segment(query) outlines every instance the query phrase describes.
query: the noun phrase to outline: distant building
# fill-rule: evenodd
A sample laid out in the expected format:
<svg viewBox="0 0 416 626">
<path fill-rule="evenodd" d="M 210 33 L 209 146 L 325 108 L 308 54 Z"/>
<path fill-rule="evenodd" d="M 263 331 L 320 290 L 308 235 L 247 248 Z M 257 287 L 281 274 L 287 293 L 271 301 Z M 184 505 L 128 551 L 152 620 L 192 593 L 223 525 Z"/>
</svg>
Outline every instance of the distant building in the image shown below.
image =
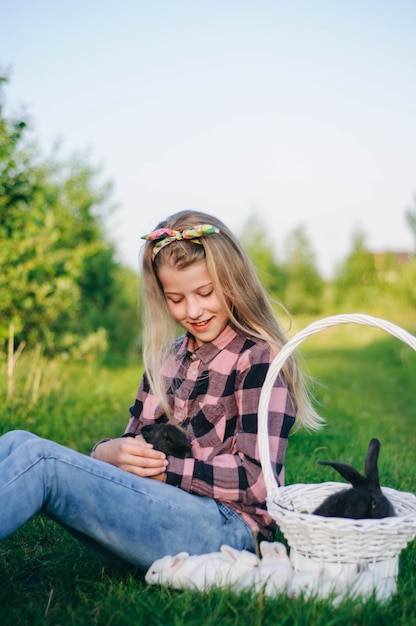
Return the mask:
<svg viewBox="0 0 416 626">
<path fill-rule="evenodd" d="M 415 254 L 408 252 L 387 251 L 383 252 L 377 252 L 373 253 L 374 265 L 381 281 L 391 283 L 395 282 L 398 274 L 402 268 L 415 260 Z"/>
</svg>

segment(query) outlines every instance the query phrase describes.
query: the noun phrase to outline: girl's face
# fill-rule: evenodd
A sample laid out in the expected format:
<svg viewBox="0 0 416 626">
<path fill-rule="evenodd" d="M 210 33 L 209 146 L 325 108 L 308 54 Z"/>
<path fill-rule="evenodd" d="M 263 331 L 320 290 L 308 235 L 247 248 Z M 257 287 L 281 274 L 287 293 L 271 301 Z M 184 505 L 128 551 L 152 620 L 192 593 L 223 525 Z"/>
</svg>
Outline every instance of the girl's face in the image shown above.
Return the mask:
<svg viewBox="0 0 416 626">
<path fill-rule="evenodd" d="M 205 261 L 201 261 L 181 270 L 163 267 L 158 270 L 158 277 L 162 285 L 170 313 L 177 323 L 194 336 L 198 348 L 205 343 L 213 341 L 223 330 L 228 322 L 228 314 L 221 304 L 215 292 Z"/>
</svg>

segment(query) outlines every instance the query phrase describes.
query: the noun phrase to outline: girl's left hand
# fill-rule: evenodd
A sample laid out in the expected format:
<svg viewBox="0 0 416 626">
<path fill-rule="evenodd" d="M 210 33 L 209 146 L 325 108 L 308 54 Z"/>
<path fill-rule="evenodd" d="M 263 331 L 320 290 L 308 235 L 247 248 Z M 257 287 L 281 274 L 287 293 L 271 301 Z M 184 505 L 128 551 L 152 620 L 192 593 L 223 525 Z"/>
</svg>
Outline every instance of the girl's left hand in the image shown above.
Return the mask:
<svg viewBox="0 0 416 626">
<path fill-rule="evenodd" d="M 165 454 L 154 449 L 152 445 L 147 443 L 141 436 L 134 438 L 118 438 L 103 442 L 98 445 L 94 452 L 94 457 L 115 466 L 142 477 L 149 477 L 165 481 L 167 462 Z"/>
</svg>

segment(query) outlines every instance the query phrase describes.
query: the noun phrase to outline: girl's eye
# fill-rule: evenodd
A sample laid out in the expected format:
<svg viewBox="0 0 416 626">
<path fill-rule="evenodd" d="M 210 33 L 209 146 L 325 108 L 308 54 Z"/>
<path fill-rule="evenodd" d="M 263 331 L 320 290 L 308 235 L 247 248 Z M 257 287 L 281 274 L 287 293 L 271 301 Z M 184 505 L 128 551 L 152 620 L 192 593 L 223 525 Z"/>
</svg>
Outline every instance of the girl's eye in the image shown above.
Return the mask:
<svg viewBox="0 0 416 626">
<path fill-rule="evenodd" d="M 182 298 L 175 298 L 175 299 L 171 297 L 166 298 L 171 302 L 171 303 L 176 304 L 180 303 L 182 300 Z"/>
<path fill-rule="evenodd" d="M 210 291 L 206 293 L 201 293 L 200 295 L 205 298 L 205 297 L 209 297 L 213 292 L 213 290 Z"/>
</svg>

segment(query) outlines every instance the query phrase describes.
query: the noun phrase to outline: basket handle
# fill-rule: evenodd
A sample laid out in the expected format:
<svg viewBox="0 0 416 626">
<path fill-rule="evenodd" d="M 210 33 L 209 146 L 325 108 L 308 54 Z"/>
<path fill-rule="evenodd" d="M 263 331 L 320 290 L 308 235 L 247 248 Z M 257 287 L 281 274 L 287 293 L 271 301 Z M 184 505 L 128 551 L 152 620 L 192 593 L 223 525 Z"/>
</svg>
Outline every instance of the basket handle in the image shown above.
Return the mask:
<svg viewBox="0 0 416 626">
<path fill-rule="evenodd" d="M 272 471 L 268 438 L 268 409 L 274 382 L 286 360 L 302 342 L 310 336 L 325 329 L 339 324 L 354 323 L 376 327 L 386 331 L 416 350 L 416 337 L 412 335 L 400 327 L 383 319 L 364 314 L 341 314 L 323 318 L 310 324 L 296 334 L 283 346 L 270 365 L 260 394 L 258 410 L 258 440 L 260 457 L 267 493 L 278 497 L 279 489 Z"/>
</svg>

